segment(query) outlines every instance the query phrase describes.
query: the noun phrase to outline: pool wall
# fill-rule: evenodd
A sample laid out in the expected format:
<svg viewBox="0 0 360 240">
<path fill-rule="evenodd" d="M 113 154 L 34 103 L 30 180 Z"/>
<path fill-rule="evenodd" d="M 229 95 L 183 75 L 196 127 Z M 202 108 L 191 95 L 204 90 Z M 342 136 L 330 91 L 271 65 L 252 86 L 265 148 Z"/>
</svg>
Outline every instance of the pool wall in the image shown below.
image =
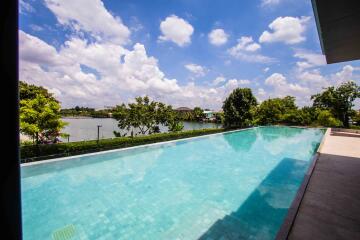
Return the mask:
<svg viewBox="0 0 360 240">
<path fill-rule="evenodd" d="M 34 161 L 35 162 L 22 163 L 21 166 L 23 167 L 35 165 L 48 163 L 67 160 L 88 156 L 92 156 L 102 154 L 110 153 L 115 152 L 119 152 L 129 150 L 154 146 L 163 145 L 172 143 L 177 142 L 186 141 L 194 139 L 204 138 L 212 136 L 228 134 L 229 133 L 237 132 L 241 131 L 245 131 L 258 128 L 261 127 L 261 126 L 257 127 L 254 127 L 235 130 L 211 134 L 208 134 L 194 137 L 190 137 L 173 140 L 159 142 L 146 144 L 135 146 L 115 149 L 96 152 L 83 154 L 76 155 L 72 156 L 57 158 L 50 159 L 46 160 Z"/>
<path fill-rule="evenodd" d="M 307 187 L 314 169 L 318 159 L 325 140 L 328 135 L 329 137 L 330 131 L 331 133 L 331 128 L 327 128 L 325 134 L 324 134 L 319 146 L 311 161 L 311 165 L 310 165 L 308 170 L 304 177 L 302 184 L 300 186 L 292 203 L 284 220 L 284 221 L 279 230 L 276 237 L 276 240 L 284 240 L 288 239 L 289 234 L 292 227 L 300 206 L 301 202 L 303 198 Z"/>
<path fill-rule="evenodd" d="M 136 146 L 121 148 L 108 150 L 89 153 L 75 155 L 71 156 L 55 158 L 44 160 L 35 161 L 23 163 L 21 163 L 21 167 L 31 166 L 34 165 L 43 164 L 60 161 L 68 160 L 76 158 L 82 158 L 80 157 L 90 156 L 108 153 L 115 152 L 126 151 L 126 150 L 142 148 L 153 146 L 162 145 L 176 142 L 187 141 L 191 139 L 205 138 L 208 137 L 218 135 L 222 135 L 231 133 L 236 132 L 245 131 L 253 129 L 265 127 L 269 127 L 270 126 L 255 126 L 257 127 L 252 127 L 248 128 L 233 130 L 224 132 L 209 134 L 193 137 L 189 137 L 173 140 L 158 142 L 154 143 L 144 144 Z M 309 127 L 307 127 L 291 126 L 287 126 L 285 127 L 296 128 L 302 128 L 300 129 L 308 128 L 312 129 Z M 281 126 L 274 125 L 270 127 L 284 127 L 285 126 Z"/>
</svg>

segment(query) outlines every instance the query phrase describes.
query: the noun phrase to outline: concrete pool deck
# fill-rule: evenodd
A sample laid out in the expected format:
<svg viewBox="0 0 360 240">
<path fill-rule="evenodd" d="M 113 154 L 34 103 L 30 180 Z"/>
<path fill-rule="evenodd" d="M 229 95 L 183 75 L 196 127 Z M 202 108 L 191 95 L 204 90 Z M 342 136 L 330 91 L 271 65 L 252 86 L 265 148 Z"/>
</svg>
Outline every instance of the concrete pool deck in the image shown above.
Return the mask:
<svg viewBox="0 0 360 240">
<path fill-rule="evenodd" d="M 307 186 L 292 226 L 288 235 L 288 239 L 315 239 L 319 240 L 326 239 L 360 239 L 360 134 L 332 131 L 326 137 L 319 152 L 320 153 Z"/>
</svg>

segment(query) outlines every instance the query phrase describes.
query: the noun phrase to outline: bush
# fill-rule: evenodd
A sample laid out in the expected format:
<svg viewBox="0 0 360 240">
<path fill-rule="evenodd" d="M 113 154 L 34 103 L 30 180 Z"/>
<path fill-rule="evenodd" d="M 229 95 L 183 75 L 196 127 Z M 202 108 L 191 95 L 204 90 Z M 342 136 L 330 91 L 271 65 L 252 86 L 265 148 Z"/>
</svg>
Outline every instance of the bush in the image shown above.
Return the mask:
<svg viewBox="0 0 360 240">
<path fill-rule="evenodd" d="M 202 129 L 198 130 L 194 130 L 168 133 L 162 133 L 142 136 L 134 137 L 123 137 L 108 139 L 101 139 L 98 144 L 96 140 L 66 143 L 34 145 L 25 145 L 20 147 L 21 158 L 21 162 L 30 162 L 59 157 L 76 155 L 86 153 L 128 147 L 152 143 L 172 140 L 203 135 L 222 132 L 226 130 L 223 129 Z"/>
<path fill-rule="evenodd" d="M 298 113 L 298 109 L 295 103 L 295 97 L 287 96 L 283 98 L 277 98 L 269 99 L 264 101 L 257 107 L 256 111 L 256 115 L 254 123 L 263 125 L 276 124 L 287 124 L 294 125 L 298 124 L 301 120 Z"/>
<path fill-rule="evenodd" d="M 340 127 L 342 126 L 342 122 L 334 117 L 330 111 L 328 110 L 321 110 L 318 115 L 317 120 L 318 124 L 325 127 Z"/>
</svg>

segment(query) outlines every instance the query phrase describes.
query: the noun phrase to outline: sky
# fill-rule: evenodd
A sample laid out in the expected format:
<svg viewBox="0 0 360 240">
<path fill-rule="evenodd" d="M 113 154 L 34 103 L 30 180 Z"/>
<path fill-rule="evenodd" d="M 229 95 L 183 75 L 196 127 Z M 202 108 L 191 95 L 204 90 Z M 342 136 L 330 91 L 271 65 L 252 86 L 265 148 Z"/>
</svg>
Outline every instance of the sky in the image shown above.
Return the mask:
<svg viewBox="0 0 360 240">
<path fill-rule="evenodd" d="M 20 0 L 19 17 L 19 70 L 20 80 L 47 88 L 61 103 L 63 108 L 82 106 L 100 108 L 133 102 L 135 97 L 148 95 L 153 100 L 165 102 L 176 107 L 199 107 L 220 110 L 223 102 L 233 89 L 240 87 L 250 87 L 259 102 L 275 97 L 295 96 L 298 106 L 311 105 L 310 96 L 329 86 L 337 86 L 346 81 L 352 80 L 360 84 L 360 60 L 327 65 L 321 50 L 313 12 L 310 0 L 156 0 Z M 360 101 L 356 101 L 356 108 L 360 108 Z"/>
</svg>

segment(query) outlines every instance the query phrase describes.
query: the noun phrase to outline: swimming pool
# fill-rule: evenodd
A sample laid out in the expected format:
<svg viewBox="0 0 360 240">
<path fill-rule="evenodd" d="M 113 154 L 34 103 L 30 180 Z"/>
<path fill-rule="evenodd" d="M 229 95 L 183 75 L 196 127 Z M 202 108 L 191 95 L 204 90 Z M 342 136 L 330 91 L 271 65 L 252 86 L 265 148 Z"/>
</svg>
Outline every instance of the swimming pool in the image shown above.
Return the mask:
<svg viewBox="0 0 360 240">
<path fill-rule="evenodd" d="M 305 129 L 285 127 L 260 127 L 230 133 L 218 134 L 161 144 L 73 157 L 69 159 L 21 166 L 23 239 L 69 239 L 108 239 L 218 239 L 222 237 L 226 239 L 274 239 L 283 221 L 323 136 L 323 131 L 319 129 Z"/>
</svg>

